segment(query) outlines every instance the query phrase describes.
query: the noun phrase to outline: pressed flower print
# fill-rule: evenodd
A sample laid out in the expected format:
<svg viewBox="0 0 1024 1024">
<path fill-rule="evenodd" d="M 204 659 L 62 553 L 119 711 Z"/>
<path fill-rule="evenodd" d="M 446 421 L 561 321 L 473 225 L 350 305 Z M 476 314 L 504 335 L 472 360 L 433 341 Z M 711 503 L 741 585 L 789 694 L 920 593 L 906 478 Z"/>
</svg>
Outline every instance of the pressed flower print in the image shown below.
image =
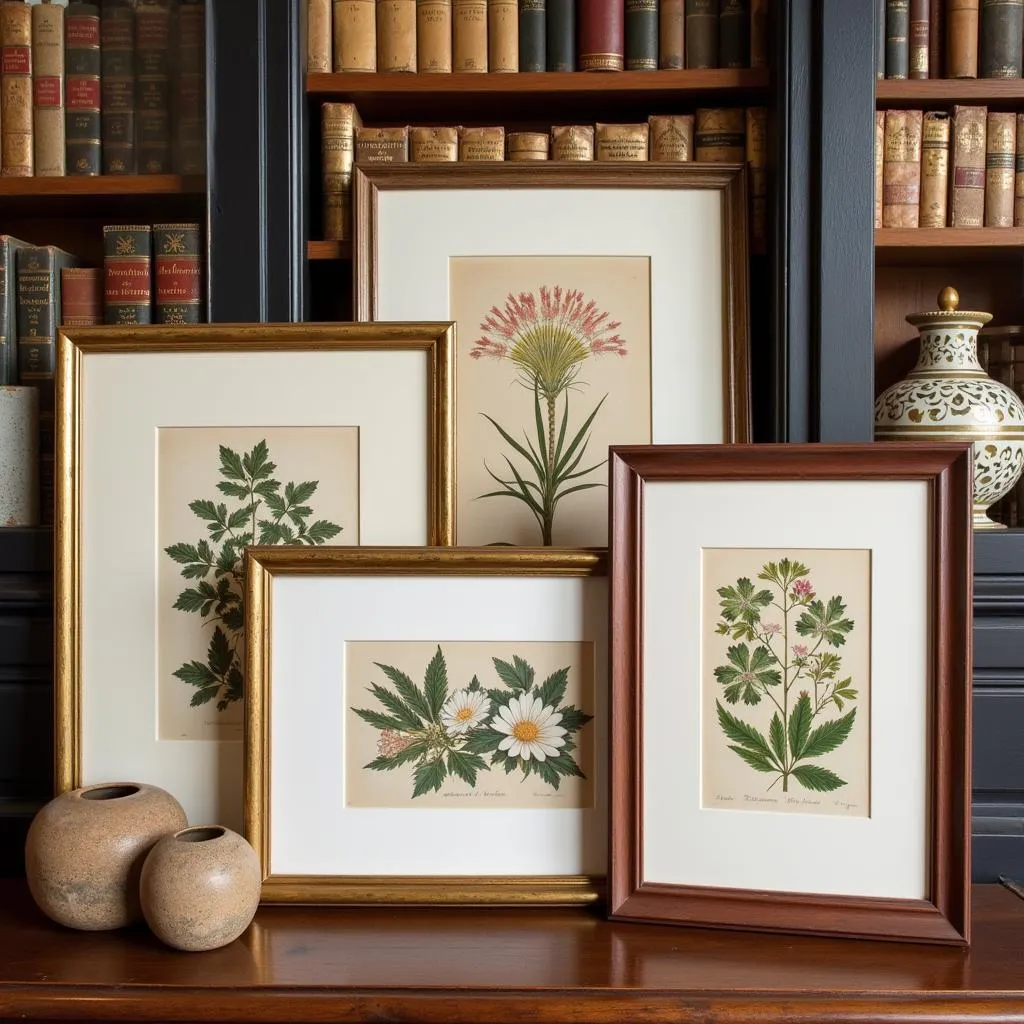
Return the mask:
<svg viewBox="0 0 1024 1024">
<path fill-rule="evenodd" d="M 708 808 L 854 816 L 869 815 L 870 771 L 870 551 L 857 549 L 707 549 L 702 552 L 701 755 L 703 805 Z"/>
<path fill-rule="evenodd" d="M 607 543 L 607 447 L 613 443 L 645 443 L 651 441 L 650 265 L 645 257 L 455 257 L 450 264 L 450 308 L 458 326 L 456 455 L 457 461 L 456 531 L 459 544 L 603 545 Z"/>
<path fill-rule="evenodd" d="M 370 807 L 446 807 L 567 808 L 594 805 L 593 645 L 579 642 L 442 642 L 346 642 L 345 646 L 346 744 L 346 805 Z"/>
</svg>

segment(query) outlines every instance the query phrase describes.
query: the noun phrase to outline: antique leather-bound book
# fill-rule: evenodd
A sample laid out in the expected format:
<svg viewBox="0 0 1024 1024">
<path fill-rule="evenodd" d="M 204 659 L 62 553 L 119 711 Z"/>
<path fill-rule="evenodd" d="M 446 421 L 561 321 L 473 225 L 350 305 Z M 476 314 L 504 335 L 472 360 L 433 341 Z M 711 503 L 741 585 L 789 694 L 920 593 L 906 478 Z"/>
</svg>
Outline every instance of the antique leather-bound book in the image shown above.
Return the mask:
<svg viewBox="0 0 1024 1024">
<path fill-rule="evenodd" d="M 392 163 L 405 163 L 409 160 L 408 139 L 408 129 L 405 125 L 395 127 L 355 127 L 355 164 Z"/>
<path fill-rule="evenodd" d="M 578 36 L 578 66 L 581 71 L 622 71 L 624 67 L 624 6 L 622 0 L 589 0 L 577 9 Z"/>
<path fill-rule="evenodd" d="M 409 132 L 409 154 L 410 162 L 456 162 L 458 158 L 458 129 L 454 126 L 433 126 L 431 127 L 410 127 Z"/>
<path fill-rule="evenodd" d="M 28 244 L 10 235 L 0 234 L 0 386 L 17 384 L 17 299 L 16 256 L 19 249 Z"/>
<path fill-rule="evenodd" d="M 333 71 L 338 72 L 376 72 L 376 0 L 333 0 Z"/>
<path fill-rule="evenodd" d="M 685 67 L 685 0 L 661 0 L 659 11 L 659 68 L 665 70 L 677 70 Z"/>
<path fill-rule="evenodd" d="M 453 0 L 453 68 L 455 72 L 465 72 L 483 73 L 488 71 L 487 0 Z"/>
<path fill-rule="evenodd" d="M 546 71 L 569 72 L 576 70 L 576 0 L 546 0 Z"/>
<path fill-rule="evenodd" d="M 402 72 L 415 73 L 417 69 L 416 12 L 415 0 L 378 0 L 376 16 L 377 28 L 377 70 L 381 72 Z"/>
<path fill-rule="evenodd" d="M 946 0 L 929 0 L 929 78 L 940 78 L 945 77 L 945 33 L 946 19 L 945 14 Z"/>
<path fill-rule="evenodd" d="M 948 112 L 943 111 L 929 111 L 924 113 L 922 125 L 922 159 L 919 226 L 931 228 L 945 227 L 947 222 L 948 199 L 950 134 L 951 122 Z"/>
<path fill-rule="evenodd" d="M 750 67 L 757 68 L 769 66 L 768 50 L 769 44 L 768 9 L 769 0 L 751 0 L 750 7 Z"/>
<path fill-rule="evenodd" d="M 930 0 L 910 0 L 909 13 L 908 66 L 908 78 L 913 79 L 927 79 L 930 75 L 929 58 Z"/>
<path fill-rule="evenodd" d="M 886 0 L 886 44 L 885 63 L 887 79 L 907 79 L 909 70 L 909 0 Z"/>
<path fill-rule="evenodd" d="M 982 0 L 980 11 L 980 29 L 979 76 L 983 78 L 1020 78 L 1022 71 L 1022 33 L 1024 29 L 1024 0 Z"/>
<path fill-rule="evenodd" d="M 329 73 L 332 69 L 332 31 L 331 16 L 332 0 L 307 0 L 307 65 L 306 69 L 308 73 Z"/>
<path fill-rule="evenodd" d="M 0 4 L 0 175 L 10 177 L 30 177 L 34 174 L 31 8 L 17 0 L 3 0 Z"/>
<path fill-rule="evenodd" d="M 625 69 L 631 71 L 658 70 L 658 0 L 625 0 L 624 15 L 625 50 Z"/>
<path fill-rule="evenodd" d="M 950 162 L 951 194 L 950 224 L 954 227 L 983 227 L 984 213 L 986 137 L 987 127 L 987 107 L 978 105 L 956 105 L 953 109 L 953 122 L 951 134 L 951 158 Z"/>
<path fill-rule="evenodd" d="M 128 0 L 101 0 L 100 13 L 101 55 L 101 133 L 103 174 L 132 174 L 136 172 L 135 135 L 135 29 L 133 4 Z"/>
<path fill-rule="evenodd" d="M 718 66 L 724 68 L 745 68 L 750 66 L 750 7 L 749 0 L 720 0 L 719 35 L 719 53 Z"/>
<path fill-rule="evenodd" d="M 767 143 L 767 118 L 768 112 L 766 107 L 747 107 L 746 112 L 746 131 L 745 135 L 749 201 L 751 249 L 756 253 L 764 253 L 767 247 L 767 204 L 768 200 L 767 167 L 768 162 Z"/>
<path fill-rule="evenodd" d="M 34 176 L 63 176 L 66 171 L 64 92 L 64 8 L 46 0 L 32 8 L 32 31 Z"/>
<path fill-rule="evenodd" d="M 1014 174 L 1016 135 L 1016 115 L 1012 113 L 990 112 L 987 118 L 986 143 L 984 227 L 1011 227 L 1013 223 Z"/>
<path fill-rule="evenodd" d="M 466 127 L 458 129 L 459 139 L 459 160 L 466 162 L 503 162 L 505 158 L 505 129 L 500 126 L 487 126 L 483 127 Z"/>
<path fill-rule="evenodd" d="M 419 73 L 450 73 L 452 69 L 452 31 L 451 0 L 417 0 L 417 56 Z"/>
<path fill-rule="evenodd" d="M 519 71 L 519 14 L 516 0 L 488 0 L 487 20 L 488 42 L 488 68 L 490 72 L 507 73 Z"/>
<path fill-rule="evenodd" d="M 199 324 L 202 320 L 202 231 L 200 223 L 180 223 L 153 224 L 153 319 L 155 324 Z"/>
<path fill-rule="evenodd" d="M 719 43 L 719 0 L 686 0 L 685 19 L 686 68 L 712 68 L 717 67 Z"/>
<path fill-rule="evenodd" d="M 1014 226 L 1024 226 L 1024 113 L 1017 113 L 1016 118 L 1015 176 L 1014 181 Z"/>
<path fill-rule="evenodd" d="M 919 226 L 921 159 L 922 110 L 888 110 L 886 114 L 883 175 L 883 228 L 915 228 Z"/>
<path fill-rule="evenodd" d="M 511 132 L 506 135 L 506 147 L 507 159 L 512 162 L 548 161 L 549 157 L 549 137 L 547 132 L 525 131 L 527 132 Z"/>
<path fill-rule="evenodd" d="M 546 61 L 547 54 L 546 31 L 547 27 L 546 0 L 519 0 L 519 69 L 523 72 L 541 72 L 547 70 Z"/>
<path fill-rule="evenodd" d="M 205 0 L 179 0 L 172 22 L 172 163 L 177 174 L 204 174 L 206 167 L 206 101 L 205 78 Z"/>
<path fill-rule="evenodd" d="M 596 160 L 602 162 L 643 162 L 649 160 L 649 127 L 648 123 L 632 124 L 614 124 L 596 123 L 595 128 L 595 152 Z"/>
<path fill-rule="evenodd" d="M 67 174 L 72 175 L 99 175 L 101 171 L 101 47 L 99 9 L 98 4 L 72 0 L 65 13 L 65 137 Z"/>
<path fill-rule="evenodd" d="M 874 182 L 874 226 L 877 230 L 882 227 L 882 204 L 884 148 L 885 110 L 876 110 L 875 117 L 874 169 L 875 175 Z"/>
<path fill-rule="evenodd" d="M 700 162 L 743 163 L 746 157 L 745 133 L 746 119 L 744 108 L 698 108 L 695 115 L 695 160 Z"/>
<path fill-rule="evenodd" d="M 978 70 L 979 18 L 979 0 L 947 0 L 946 15 L 946 60 L 945 77 L 950 78 L 976 78 Z"/>
<path fill-rule="evenodd" d="M 88 267 L 63 267 L 61 271 L 61 306 L 60 325 L 68 327 L 83 327 L 103 324 L 103 273 L 100 268 Z"/>
<path fill-rule="evenodd" d="M 562 125 L 551 127 L 551 157 L 552 161 L 577 162 L 592 162 L 594 158 L 594 127 L 590 125 Z"/>
<path fill-rule="evenodd" d="M 363 124 L 354 104 L 341 102 L 324 102 L 321 109 L 321 166 L 322 170 L 323 236 L 326 240 L 344 240 L 352 238 L 351 213 L 352 178 L 355 150 L 355 132 Z"/>
<path fill-rule="evenodd" d="M 653 115 L 648 118 L 649 128 L 649 159 L 653 162 L 687 162 L 693 160 L 694 132 L 694 115 Z"/>
<path fill-rule="evenodd" d="M 168 0 L 139 0 L 136 10 L 136 41 L 137 163 L 140 173 L 168 173 L 172 170 L 170 116 L 170 5 Z"/>
<path fill-rule="evenodd" d="M 103 229 L 104 249 L 104 322 L 109 325 L 152 324 L 152 231 L 150 225 L 105 225 Z"/>
</svg>

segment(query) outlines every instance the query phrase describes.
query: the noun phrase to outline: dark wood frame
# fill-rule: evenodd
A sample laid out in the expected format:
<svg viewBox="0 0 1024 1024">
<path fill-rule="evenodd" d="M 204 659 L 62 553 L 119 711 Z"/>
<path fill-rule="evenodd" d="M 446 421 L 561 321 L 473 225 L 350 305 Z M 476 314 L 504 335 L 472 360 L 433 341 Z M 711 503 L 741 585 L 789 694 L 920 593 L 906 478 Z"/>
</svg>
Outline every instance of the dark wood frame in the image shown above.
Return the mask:
<svg viewBox="0 0 1024 1024">
<path fill-rule="evenodd" d="M 971 528 L 972 458 L 969 444 L 861 445 L 624 446 L 611 448 L 611 742 L 609 916 L 630 920 L 964 945 L 969 942 L 972 532 Z M 931 792 L 928 797 L 929 841 L 929 897 L 923 900 L 807 894 L 645 882 L 642 877 L 643 809 L 641 799 L 644 612 L 642 602 L 645 552 L 643 547 L 644 487 L 647 482 L 735 481 L 774 480 L 915 480 L 928 482 L 931 495 L 931 570 L 933 574 L 929 743 Z"/>
</svg>

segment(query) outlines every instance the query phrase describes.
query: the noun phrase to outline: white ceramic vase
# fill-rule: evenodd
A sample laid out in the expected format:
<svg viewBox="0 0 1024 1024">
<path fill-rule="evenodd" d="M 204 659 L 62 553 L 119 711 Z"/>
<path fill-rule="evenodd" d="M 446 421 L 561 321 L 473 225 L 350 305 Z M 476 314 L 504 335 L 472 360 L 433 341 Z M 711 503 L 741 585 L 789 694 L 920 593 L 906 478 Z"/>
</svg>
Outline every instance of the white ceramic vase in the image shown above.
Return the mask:
<svg viewBox="0 0 1024 1024">
<path fill-rule="evenodd" d="M 920 331 L 920 352 L 917 364 L 904 380 L 887 389 L 874 403 L 875 435 L 878 440 L 923 441 L 970 440 L 974 447 L 974 530 L 1001 528 L 987 513 L 988 508 L 1012 489 L 1024 467 L 1024 403 L 1013 390 L 986 375 L 977 358 L 977 333 L 991 318 L 991 313 L 958 310 L 959 294 L 948 286 L 939 295 L 939 309 L 907 315 L 906 320 Z"/>
</svg>

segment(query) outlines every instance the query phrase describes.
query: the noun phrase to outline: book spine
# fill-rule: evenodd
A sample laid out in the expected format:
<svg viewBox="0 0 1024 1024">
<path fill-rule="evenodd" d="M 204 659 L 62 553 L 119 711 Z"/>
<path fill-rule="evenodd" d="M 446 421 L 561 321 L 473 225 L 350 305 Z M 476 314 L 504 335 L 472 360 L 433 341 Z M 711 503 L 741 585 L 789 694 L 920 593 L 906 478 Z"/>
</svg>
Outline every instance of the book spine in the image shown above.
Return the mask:
<svg viewBox="0 0 1024 1024">
<path fill-rule="evenodd" d="M 985 165 L 987 106 L 956 105 L 953 110 L 953 119 L 951 149 L 951 201 L 950 222 L 953 227 L 979 227 L 983 225 L 985 185 Z"/>
<path fill-rule="evenodd" d="M 704 108 L 696 110 L 695 123 L 695 159 L 700 162 L 743 163 L 746 156 L 745 132 L 746 120 L 744 108 Z"/>
<path fill-rule="evenodd" d="M 624 6 L 621 0 L 588 0 L 578 8 L 577 20 L 578 28 L 578 66 L 580 71 L 622 71 L 624 67 Z"/>
<path fill-rule="evenodd" d="M 488 64 L 487 0 L 453 0 L 452 16 L 453 20 L 453 68 L 455 72 L 470 73 L 487 73 Z"/>
<path fill-rule="evenodd" d="M 980 34 L 979 73 L 981 78 L 1020 78 L 1022 71 L 1022 34 L 1024 30 L 1024 0 L 982 0 L 980 11 Z"/>
<path fill-rule="evenodd" d="M 460 128 L 458 132 L 459 138 L 459 160 L 466 162 L 502 162 L 505 158 L 505 132 L 503 127 L 497 126 Z"/>
<path fill-rule="evenodd" d="M 877 230 L 883 226 L 882 212 L 883 208 L 883 175 L 884 151 L 885 110 L 875 111 L 874 176 L 874 226 Z"/>
<path fill-rule="evenodd" d="M 922 128 L 922 159 L 919 226 L 927 228 L 945 227 L 947 219 L 950 134 L 950 119 L 948 113 L 941 111 L 924 112 Z"/>
<path fill-rule="evenodd" d="M 658 0 L 625 0 L 624 17 L 625 45 L 625 69 L 634 71 L 657 70 L 658 58 Z"/>
<path fill-rule="evenodd" d="M 570 72 L 576 70 L 576 0 L 546 0 L 546 70 L 558 72 Z"/>
<path fill-rule="evenodd" d="M 377 26 L 377 69 L 381 72 L 400 72 L 415 73 L 417 69 L 416 14 L 415 0 L 377 0 L 376 22 Z"/>
<path fill-rule="evenodd" d="M 506 151 L 508 160 L 512 162 L 545 161 L 549 160 L 549 137 L 547 132 L 512 132 L 507 135 Z"/>
<path fill-rule="evenodd" d="M 154 322 L 158 324 L 197 324 L 202 322 L 202 291 L 201 226 L 197 223 L 174 223 L 170 224 L 154 224 L 152 229 L 154 294 L 153 309 Z"/>
<path fill-rule="evenodd" d="M 104 323 L 110 325 L 146 325 L 152 323 L 152 296 L 151 273 L 152 232 L 149 225 L 105 225 L 103 229 L 104 249 Z"/>
<path fill-rule="evenodd" d="M 685 23 L 686 65 L 687 69 L 700 68 L 713 68 L 717 66 L 719 46 L 719 0 L 685 0 Z"/>
<path fill-rule="evenodd" d="M 334 0 L 333 11 L 333 71 L 338 72 L 376 72 L 376 0 Z"/>
<path fill-rule="evenodd" d="M 769 0 L 750 0 L 750 67 L 755 68 L 769 67 L 768 49 L 769 45 L 768 8 Z"/>
<path fill-rule="evenodd" d="M 66 163 L 68 174 L 97 175 L 101 173 L 101 59 L 99 9 L 95 3 L 71 2 L 67 9 L 65 19 L 65 62 L 66 70 L 65 93 L 66 117 L 65 121 Z"/>
<path fill-rule="evenodd" d="M 542 72 L 547 70 L 546 59 L 546 0 L 519 0 L 519 70 L 523 72 Z"/>
<path fill-rule="evenodd" d="M 174 57 L 172 89 L 172 152 L 174 168 L 179 174 L 200 174 L 206 172 L 205 22 L 205 0 L 180 0 L 172 26 L 173 38 L 172 53 Z"/>
<path fill-rule="evenodd" d="M 659 11 L 659 68 L 665 70 L 676 70 L 683 69 L 685 65 L 685 21 L 684 0 L 661 0 Z"/>
<path fill-rule="evenodd" d="M 572 162 L 594 162 L 594 129 L 592 125 L 565 125 L 551 127 L 551 157 L 553 161 Z"/>
<path fill-rule="evenodd" d="M 351 217 L 351 197 L 356 128 L 362 124 L 354 104 L 347 103 L 325 102 L 322 106 L 321 153 L 324 238 L 328 240 L 346 240 L 352 238 Z"/>
<path fill-rule="evenodd" d="M 979 20 L 979 0 L 947 0 L 946 15 L 946 78 L 976 78 L 978 70 Z"/>
<path fill-rule="evenodd" d="M 945 0 L 929 0 L 929 54 L 928 58 L 929 66 L 929 78 L 944 78 L 945 52 Z"/>
<path fill-rule="evenodd" d="M 750 11 L 749 0 L 720 0 L 719 35 L 719 49 L 718 66 L 722 68 L 745 68 L 750 66 Z"/>
<path fill-rule="evenodd" d="M 66 172 L 64 91 L 64 8 L 54 3 L 42 3 L 32 7 L 34 172 L 36 176 L 64 176 Z"/>
<path fill-rule="evenodd" d="M 17 0 L 4 0 L 0 5 L 0 175 L 10 177 L 31 177 L 34 172 L 31 8 Z"/>
<path fill-rule="evenodd" d="M 886 0 L 874 0 L 875 10 L 876 45 L 875 60 L 876 79 L 884 79 L 886 75 L 885 55 L 886 51 Z"/>
<path fill-rule="evenodd" d="M 602 162 L 646 162 L 649 156 L 649 127 L 648 123 L 636 124 L 610 124 L 596 123 L 595 128 L 595 150 L 596 160 Z"/>
<path fill-rule="evenodd" d="M 909 0 L 886 0 L 886 46 L 885 63 L 887 79 L 908 79 L 909 63 Z"/>
<path fill-rule="evenodd" d="M 1016 132 L 1016 115 L 1012 113 L 1000 113 L 992 112 L 988 114 L 986 137 L 984 223 L 985 227 L 1011 227 L 1013 222 L 1014 173 Z"/>
<path fill-rule="evenodd" d="M 329 73 L 332 69 L 332 31 L 331 16 L 332 0 L 307 0 L 307 73 Z"/>
<path fill-rule="evenodd" d="M 167 0 L 141 0 L 136 8 L 137 116 L 137 164 L 141 173 L 169 173 L 171 169 L 169 46 L 170 36 L 170 8 Z"/>
<path fill-rule="evenodd" d="M 409 151 L 410 161 L 420 163 L 456 162 L 458 158 L 458 129 L 451 126 L 441 127 L 412 127 L 409 131 Z"/>
<path fill-rule="evenodd" d="M 1017 113 L 1016 118 L 1015 174 L 1014 181 L 1014 206 L 1013 223 L 1015 227 L 1024 226 L 1024 113 Z"/>
<path fill-rule="evenodd" d="M 67 327 L 85 327 L 103 324 L 102 271 L 97 268 L 79 268 L 63 267 L 61 271 L 61 302 L 60 325 Z"/>
<path fill-rule="evenodd" d="M 452 69 L 452 29 L 451 0 L 417 0 L 417 40 L 418 68 L 420 73 L 450 73 Z"/>
<path fill-rule="evenodd" d="M 134 10 L 129 0 L 102 0 L 100 11 L 101 49 L 101 140 L 103 174 L 133 174 L 136 170 L 135 143 L 135 33 Z"/>
<path fill-rule="evenodd" d="M 746 109 L 746 157 L 748 169 L 751 251 L 759 254 L 767 251 L 767 213 L 768 193 L 767 170 L 768 155 L 767 150 L 767 107 L 751 107 Z"/>
<path fill-rule="evenodd" d="M 883 169 L 883 228 L 915 228 L 919 226 L 921 162 L 922 111 L 888 110 L 886 115 L 884 164 Z"/>
<path fill-rule="evenodd" d="M 408 128 L 404 126 L 399 127 L 367 128 L 357 126 L 355 130 L 355 164 L 404 163 L 409 160 Z"/>
<path fill-rule="evenodd" d="M 0 386 L 18 384 L 17 360 L 18 338 L 17 315 L 17 277 L 16 272 L 17 252 L 25 244 L 9 235 L 0 235 Z"/>
<path fill-rule="evenodd" d="M 694 115 L 653 115 L 648 118 L 649 130 L 649 159 L 653 162 L 690 162 L 693 158 Z"/>
<path fill-rule="evenodd" d="M 930 0 L 910 0 L 909 15 L 908 68 L 909 79 L 928 79 L 930 74 L 929 61 L 929 44 Z"/>
<path fill-rule="evenodd" d="M 488 0 L 487 20 L 488 30 L 488 67 L 491 72 L 510 73 L 519 71 L 519 32 L 517 0 Z"/>
</svg>

